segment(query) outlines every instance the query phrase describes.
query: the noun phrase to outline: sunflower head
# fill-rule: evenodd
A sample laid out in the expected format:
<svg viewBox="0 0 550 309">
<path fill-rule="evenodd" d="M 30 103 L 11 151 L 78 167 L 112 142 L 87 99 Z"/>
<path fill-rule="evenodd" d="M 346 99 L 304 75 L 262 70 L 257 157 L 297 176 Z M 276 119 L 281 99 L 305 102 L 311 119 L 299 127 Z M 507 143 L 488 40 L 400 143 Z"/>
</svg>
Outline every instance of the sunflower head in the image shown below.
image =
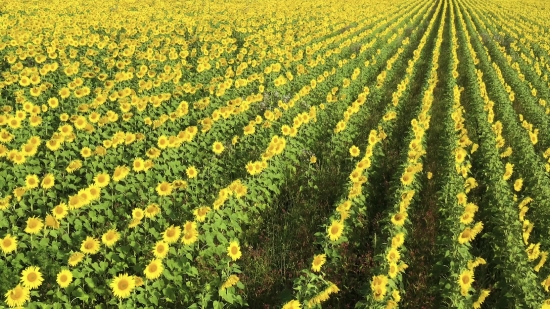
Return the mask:
<svg viewBox="0 0 550 309">
<path fill-rule="evenodd" d="M 26 302 L 30 300 L 30 293 L 29 289 L 19 284 L 14 288 L 6 293 L 6 303 L 7 303 L 9 307 L 22 307 Z"/>
<path fill-rule="evenodd" d="M 179 238 L 181 234 L 181 230 L 179 226 L 175 226 L 173 225 L 171 226 L 164 231 L 163 237 L 164 241 L 170 244 L 171 243 L 175 243 Z"/>
<path fill-rule="evenodd" d="M 134 276 L 130 276 L 126 274 L 122 274 L 114 278 L 110 285 L 114 295 L 119 298 L 128 298 L 131 294 L 135 287 L 135 281 Z"/>
<path fill-rule="evenodd" d="M 391 248 L 388 252 L 386 256 L 387 261 L 390 263 L 396 263 L 398 262 L 400 258 L 400 254 L 398 250 L 397 249 Z"/>
<path fill-rule="evenodd" d="M 153 280 L 159 278 L 162 273 L 164 269 L 162 262 L 160 259 L 154 259 L 147 265 L 144 271 L 144 273 L 147 279 Z"/>
<path fill-rule="evenodd" d="M 2 239 L 0 239 L 0 248 L 4 254 L 7 254 L 12 252 L 16 250 L 17 248 L 17 240 L 15 236 L 10 236 L 12 235 L 8 234 Z"/>
<path fill-rule="evenodd" d="M 468 290 L 473 282 L 474 282 L 474 274 L 472 270 L 467 270 L 469 269 L 462 271 L 458 279 L 458 283 L 462 291 L 463 290 Z"/>
<path fill-rule="evenodd" d="M 39 179 L 37 175 L 27 175 L 26 177 L 25 184 L 27 189 L 30 189 L 37 188 L 40 182 L 39 183 Z"/>
<path fill-rule="evenodd" d="M 143 210 L 139 208 L 136 208 L 132 210 L 132 218 L 135 219 L 139 220 L 143 219 L 144 215 L 144 211 Z"/>
<path fill-rule="evenodd" d="M 407 218 L 407 213 L 405 212 L 399 212 L 395 214 L 394 214 L 391 219 L 392 224 L 396 226 L 403 226 L 406 218 Z"/>
<path fill-rule="evenodd" d="M 165 181 L 157 185 L 156 189 L 157 193 L 161 196 L 167 196 L 171 194 L 172 192 L 172 185 L 169 183 Z"/>
<path fill-rule="evenodd" d="M 198 175 L 198 171 L 197 170 L 194 166 L 191 166 L 186 169 L 186 173 L 188 177 L 189 178 L 191 179 L 196 177 Z"/>
<path fill-rule="evenodd" d="M 144 213 L 146 218 L 150 218 L 148 219 L 155 217 L 159 212 L 160 214 L 160 208 L 157 203 L 152 203 L 147 206 Z"/>
<path fill-rule="evenodd" d="M 327 230 L 328 236 L 331 241 L 335 241 L 339 239 L 341 236 L 343 232 L 344 227 L 343 223 L 337 220 L 334 220 L 328 228 Z"/>
<path fill-rule="evenodd" d="M 222 143 L 217 141 L 213 144 L 212 148 L 213 152 L 218 155 L 222 153 L 224 151 L 224 147 Z"/>
<path fill-rule="evenodd" d="M 120 234 L 115 230 L 117 229 L 111 229 L 102 235 L 102 242 L 108 247 L 112 247 L 120 238 Z"/>
<path fill-rule="evenodd" d="M 349 149 L 350 154 L 352 157 L 356 157 L 360 155 L 360 149 L 356 146 L 355 145 L 353 146 Z"/>
<path fill-rule="evenodd" d="M 169 245 L 166 242 L 162 241 L 158 241 L 154 246 L 152 252 L 155 257 L 159 259 L 165 258 L 168 253 L 169 249 Z"/>
<path fill-rule="evenodd" d="M 54 208 L 52 212 L 56 219 L 60 220 L 64 218 L 68 213 L 68 207 L 65 203 L 61 203 L 55 207 Z"/>
<path fill-rule="evenodd" d="M 42 228 L 44 224 L 43 224 L 42 220 L 36 217 L 31 217 L 27 219 L 27 226 L 26 224 L 25 232 L 29 233 L 30 234 L 35 234 L 39 233 Z"/>
<path fill-rule="evenodd" d="M 203 206 L 194 210 L 195 220 L 199 222 L 203 222 L 205 220 L 206 216 L 210 210 L 210 207 L 204 206 Z"/>
<path fill-rule="evenodd" d="M 70 270 L 66 269 L 65 269 L 61 271 L 60 271 L 57 276 L 57 282 L 61 288 L 65 288 L 69 286 L 73 279 L 73 276 Z"/>
<path fill-rule="evenodd" d="M 242 255 L 238 242 L 234 241 L 232 241 L 227 249 L 228 253 L 228 256 L 234 261 L 235 261 L 241 257 Z"/>
<path fill-rule="evenodd" d="M 319 254 L 314 257 L 312 264 L 312 270 L 315 272 L 319 272 L 321 268 L 324 264 L 326 261 L 326 255 L 324 254 Z"/>
<path fill-rule="evenodd" d="M 40 271 L 40 267 L 31 266 L 23 270 L 21 277 L 21 281 L 23 285 L 24 286 L 29 289 L 35 289 L 39 287 L 42 283 L 44 280 Z"/>
<path fill-rule="evenodd" d="M 55 183 L 55 179 L 53 175 L 54 174 L 47 174 L 43 179 L 41 183 L 42 188 L 47 190 L 53 187 Z"/>
</svg>

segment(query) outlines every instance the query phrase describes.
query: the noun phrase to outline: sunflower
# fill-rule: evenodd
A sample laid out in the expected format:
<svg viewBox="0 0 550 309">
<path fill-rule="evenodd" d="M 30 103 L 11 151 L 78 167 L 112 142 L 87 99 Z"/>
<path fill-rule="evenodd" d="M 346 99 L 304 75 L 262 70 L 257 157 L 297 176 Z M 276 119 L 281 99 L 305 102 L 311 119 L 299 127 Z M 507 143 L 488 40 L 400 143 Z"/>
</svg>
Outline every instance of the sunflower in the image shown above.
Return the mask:
<svg viewBox="0 0 550 309">
<path fill-rule="evenodd" d="M 161 135 L 158 140 L 157 144 L 160 149 L 165 149 L 168 145 L 168 139 L 165 135 Z"/>
<path fill-rule="evenodd" d="M 471 285 L 474 281 L 474 274 L 472 270 L 464 270 L 459 276 L 458 283 L 461 289 L 462 296 L 466 296 L 464 295 L 467 294 L 468 290 L 471 286 Z"/>
<path fill-rule="evenodd" d="M 224 151 L 224 147 L 222 143 L 217 141 L 213 144 L 212 148 L 213 152 L 218 155 L 222 153 Z"/>
<path fill-rule="evenodd" d="M 128 228 L 130 228 L 131 229 L 136 227 L 141 224 L 142 221 L 139 219 L 135 219 L 135 218 L 131 220 L 128 226 Z"/>
<path fill-rule="evenodd" d="M 489 295 L 490 294 L 490 290 L 487 290 L 483 289 L 483 291 L 482 289 L 478 298 L 473 304 L 473 308 L 476 309 L 480 309 L 482 304 Z M 543 304 L 541 308 L 543 309 L 547 309 L 550 308 L 550 300 L 546 300 Z"/>
<path fill-rule="evenodd" d="M 353 146 L 349 149 L 349 152 L 352 157 L 356 157 L 360 155 L 360 149 L 356 146 L 355 145 Z"/>
<path fill-rule="evenodd" d="M 169 246 L 166 242 L 162 241 L 158 241 L 154 246 L 152 252 L 155 257 L 159 259 L 162 259 L 167 256 L 167 255 L 169 251 Z"/>
<path fill-rule="evenodd" d="M 152 203 L 146 207 L 144 214 L 146 218 L 150 218 L 149 219 L 154 217 L 158 214 L 160 213 L 160 208 L 157 203 Z"/>
<path fill-rule="evenodd" d="M 343 232 L 344 226 L 342 222 L 336 220 L 335 219 L 327 229 L 327 232 L 330 240 L 333 241 L 334 241 L 338 240 L 341 236 Z"/>
<path fill-rule="evenodd" d="M 485 265 L 486 263 L 485 259 L 479 257 L 474 260 L 472 260 L 468 261 L 468 269 L 473 271 L 474 269 L 480 265 Z"/>
<path fill-rule="evenodd" d="M 232 260 L 235 261 L 241 257 L 242 255 L 239 244 L 235 241 L 232 241 L 227 249 L 228 253 L 228 256 L 231 257 Z"/>
<path fill-rule="evenodd" d="M 473 221 L 474 217 L 474 213 L 465 211 L 462 215 L 461 214 L 460 221 L 461 223 L 466 225 L 471 223 Z"/>
<path fill-rule="evenodd" d="M 153 259 L 148 265 L 145 269 L 144 272 L 146 278 L 150 280 L 153 280 L 159 278 L 162 273 L 164 269 L 164 267 L 161 260 L 159 259 Z"/>
<path fill-rule="evenodd" d="M 396 277 L 399 272 L 399 268 L 397 264 L 393 262 L 391 263 L 389 263 L 388 276 L 393 279 L 394 278 Z"/>
<path fill-rule="evenodd" d="M 521 178 L 517 179 L 514 183 L 514 189 L 517 193 L 518 192 L 522 189 L 523 184 L 523 180 L 524 179 Z"/>
<path fill-rule="evenodd" d="M 393 225 L 398 226 L 403 226 L 406 218 L 407 218 L 407 213 L 405 212 L 400 212 L 395 214 L 391 217 L 391 221 Z"/>
<path fill-rule="evenodd" d="M 398 308 L 398 306 L 397 302 L 391 299 L 389 301 L 388 299 L 387 305 L 386 303 L 385 309 L 393 309 Z"/>
<path fill-rule="evenodd" d="M 91 156 L 93 154 L 92 150 L 88 147 L 83 147 L 80 152 L 80 153 L 83 158 L 87 158 Z"/>
<path fill-rule="evenodd" d="M 172 192 L 172 185 L 168 182 L 164 181 L 164 182 L 158 184 L 156 188 L 156 192 L 161 196 L 167 196 L 171 194 Z"/>
<path fill-rule="evenodd" d="M 246 186 L 241 184 L 242 185 L 237 186 L 234 191 L 235 193 L 235 195 L 238 199 L 246 195 L 247 193 L 247 188 Z"/>
<path fill-rule="evenodd" d="M 6 298 L 6 303 L 7 303 L 9 307 L 22 307 L 26 302 L 30 300 L 30 292 L 27 288 L 20 285 L 20 284 L 11 290 L 10 290 L 5 294 Z"/>
<path fill-rule="evenodd" d="M 14 118 L 16 117 L 12 118 L 11 118 L 8 123 L 9 127 L 13 129 L 17 129 L 21 127 L 21 120 L 18 118 Z"/>
<path fill-rule="evenodd" d="M 321 268 L 324 264 L 326 261 L 326 255 L 324 254 L 318 254 L 320 255 L 315 255 L 312 263 L 312 267 L 311 267 L 314 272 L 319 272 Z"/>
<path fill-rule="evenodd" d="M 97 239 L 88 236 L 82 243 L 80 249 L 83 253 L 88 254 L 95 254 L 99 251 L 100 247 L 100 243 Z"/>
<path fill-rule="evenodd" d="M 47 190 L 53 187 L 55 183 L 55 179 L 53 175 L 54 174 L 46 174 L 41 183 L 42 188 Z"/>
<path fill-rule="evenodd" d="M 118 182 L 123 179 L 129 174 L 130 170 L 128 167 L 124 166 L 118 166 L 115 169 L 114 173 L 113 171 L 113 180 L 116 182 Z"/>
<path fill-rule="evenodd" d="M 535 265 L 534 270 L 537 272 L 539 272 L 541 267 L 544 265 L 548 257 L 548 252 L 543 251 L 543 252 L 540 253 L 541 257 L 537 265 Z"/>
<path fill-rule="evenodd" d="M 211 209 L 210 208 L 210 207 L 205 206 L 197 208 L 193 211 L 194 217 L 195 215 L 195 220 L 199 222 L 204 222 L 206 216 Z"/>
<path fill-rule="evenodd" d="M 186 173 L 188 177 L 189 178 L 191 179 L 197 177 L 198 173 L 198 170 L 193 166 L 191 166 L 186 169 Z"/>
<path fill-rule="evenodd" d="M 411 185 L 414 179 L 414 174 L 411 172 L 406 172 L 402 175 L 401 180 L 402 184 L 406 186 L 407 186 Z"/>
<path fill-rule="evenodd" d="M 297 300 L 292 300 L 288 302 L 281 308 L 284 309 L 300 309 L 302 308 L 300 302 Z"/>
<path fill-rule="evenodd" d="M 181 190 L 185 190 L 186 189 L 188 185 L 187 181 L 179 179 L 178 180 L 174 180 L 172 183 L 172 185 L 176 188 Z"/>
<path fill-rule="evenodd" d="M 144 160 L 141 158 L 136 158 L 133 162 L 133 169 L 135 172 L 139 172 L 144 170 Z"/>
<path fill-rule="evenodd" d="M 182 243 L 183 243 L 186 245 L 190 245 L 194 243 L 198 240 L 198 232 L 194 229 L 190 230 L 188 230 L 184 231 L 184 234 L 182 238 L 181 239 Z"/>
<path fill-rule="evenodd" d="M 467 195 L 463 192 L 461 192 L 457 194 L 457 203 L 460 205 L 466 205 L 467 201 Z"/>
<path fill-rule="evenodd" d="M 112 289 L 114 295 L 119 298 L 128 298 L 135 287 L 135 281 L 133 276 L 130 276 L 126 274 L 122 274 L 114 278 L 110 285 Z"/>
<path fill-rule="evenodd" d="M 96 175 L 94 178 L 94 184 L 99 187 L 102 188 L 106 187 L 109 183 L 110 181 L 110 177 L 109 175 L 105 173 L 103 173 Z"/>
<path fill-rule="evenodd" d="M 151 158 L 149 159 L 154 159 L 159 157 L 161 155 L 161 151 L 155 147 L 151 147 L 146 153 L 147 157 Z"/>
<path fill-rule="evenodd" d="M 374 276 L 371 282 L 371 287 L 373 294 L 373 296 L 376 301 L 380 301 L 383 300 L 387 292 L 387 290 L 386 286 L 388 282 L 388 278 L 384 275 L 377 275 L 379 276 Z"/>
<path fill-rule="evenodd" d="M 27 76 L 22 76 L 19 80 L 19 84 L 24 87 L 26 87 L 30 85 L 31 83 L 31 81 L 29 77 Z"/>
<path fill-rule="evenodd" d="M 313 154 L 310 158 L 309 162 L 312 164 L 315 164 L 317 161 L 317 157 L 314 155 Z"/>
<path fill-rule="evenodd" d="M 461 148 L 457 148 L 455 151 L 455 161 L 457 164 L 461 164 L 465 159 L 467 155 L 467 151 L 465 149 Z"/>
<path fill-rule="evenodd" d="M 395 302 L 399 302 L 401 300 L 401 296 L 398 290 L 394 290 L 392 293 L 392 297 Z"/>
<path fill-rule="evenodd" d="M 79 189 L 77 196 L 79 200 L 80 206 L 81 207 L 90 204 L 90 203 L 92 200 L 92 196 L 89 191 L 91 191 L 87 188 L 85 188 L 80 190 Z"/>
<path fill-rule="evenodd" d="M 166 229 L 166 230 L 163 234 L 163 240 L 167 243 L 169 244 L 174 243 L 178 240 L 181 234 L 181 230 L 179 226 L 173 226 L 173 225 Z"/>
<path fill-rule="evenodd" d="M 220 290 L 224 290 L 235 285 L 236 284 L 240 281 L 240 279 L 239 277 L 235 275 L 230 275 L 222 285 L 220 288 Z"/>
<path fill-rule="evenodd" d="M 61 142 L 58 140 L 56 139 L 52 139 L 46 142 L 46 147 L 52 151 L 56 151 L 60 149 L 61 145 Z"/>
<path fill-rule="evenodd" d="M 37 175 L 27 175 L 26 177 L 25 184 L 27 189 L 30 189 L 37 188 L 40 182 L 39 183 L 39 179 Z"/>
<path fill-rule="evenodd" d="M 17 187 L 19 188 L 15 188 L 13 192 L 15 196 L 18 201 L 22 201 L 21 200 L 23 196 L 26 192 L 27 191 L 25 187 Z"/>
<path fill-rule="evenodd" d="M 82 162 L 79 160 L 74 160 L 70 162 L 66 169 L 66 170 L 68 173 L 72 173 L 77 170 L 81 168 L 82 166 Z"/>
<path fill-rule="evenodd" d="M 43 224 L 42 220 L 36 217 L 31 217 L 27 219 L 26 225 L 25 232 L 31 234 L 35 234 L 39 233 L 43 226 Z"/>
<path fill-rule="evenodd" d="M 46 227 L 52 228 L 54 229 L 58 229 L 60 226 L 59 222 L 55 217 L 50 214 L 48 214 L 45 219 L 45 223 Z"/>
<path fill-rule="evenodd" d="M 253 175 L 257 174 L 256 171 L 255 164 L 253 162 L 249 162 L 246 164 L 246 168 L 247 172 L 251 175 Z"/>
<path fill-rule="evenodd" d="M 98 186 L 94 184 L 86 189 L 89 196 L 90 201 L 94 201 L 99 199 L 101 195 L 101 188 Z"/>
<path fill-rule="evenodd" d="M 398 262 L 400 258 L 400 254 L 398 250 L 394 248 L 391 248 L 388 252 L 386 256 L 387 261 L 390 263 L 396 263 Z"/>
<path fill-rule="evenodd" d="M 391 247 L 395 249 L 397 249 L 404 244 L 404 242 L 405 238 L 403 233 L 398 233 L 392 238 L 392 242 Z"/>
<path fill-rule="evenodd" d="M 143 278 L 138 276 L 134 276 L 135 284 L 136 287 L 139 287 L 143 285 L 144 283 Z"/>
<path fill-rule="evenodd" d="M 120 239 L 120 235 L 117 231 L 116 229 L 111 229 L 102 235 L 102 241 L 107 247 L 111 247 Z"/>
<path fill-rule="evenodd" d="M 40 271 L 40 268 L 35 266 L 31 266 L 26 268 L 26 269 L 22 271 L 21 280 L 23 286 L 29 289 L 35 289 L 39 287 L 42 283 L 44 280 Z"/>
<path fill-rule="evenodd" d="M 63 219 L 68 213 L 68 208 L 66 204 L 65 203 L 61 203 L 55 207 L 54 208 L 52 212 L 55 218 L 59 220 Z"/>
<path fill-rule="evenodd" d="M 0 248 L 4 254 L 7 254 L 17 250 L 17 240 L 15 236 L 11 236 L 11 234 L 7 234 L 4 238 L 0 240 Z"/>
<path fill-rule="evenodd" d="M 460 244 L 464 244 L 465 242 L 469 242 L 473 240 L 479 232 L 483 229 L 483 224 L 482 222 L 478 222 L 473 228 L 468 227 L 464 229 L 462 233 L 460 233 L 458 240 Z"/>
<path fill-rule="evenodd" d="M 511 177 L 513 173 L 513 171 L 514 165 L 510 163 L 506 163 L 505 170 L 505 174 L 504 172 L 503 179 L 505 180 L 509 180 Z"/>
<path fill-rule="evenodd" d="M 144 161 L 144 171 L 147 171 L 153 167 L 154 165 L 153 161 L 150 159 Z"/>
<path fill-rule="evenodd" d="M 535 243 L 531 243 L 526 250 L 525 250 L 528 255 L 528 260 L 531 261 L 535 260 L 536 259 L 540 256 L 540 243 L 534 244 Z"/>
<path fill-rule="evenodd" d="M 139 208 L 136 208 L 132 210 L 132 218 L 136 220 L 142 220 L 144 216 L 144 212 L 143 210 Z"/>
<path fill-rule="evenodd" d="M 73 279 L 73 276 L 70 270 L 66 269 L 62 269 L 57 275 L 57 282 L 61 288 L 65 288 L 69 286 Z"/>
<path fill-rule="evenodd" d="M 68 263 L 71 266 L 75 266 L 79 264 L 84 258 L 85 256 L 83 253 L 79 252 L 75 252 L 74 254 L 73 252 L 69 258 Z"/>
</svg>

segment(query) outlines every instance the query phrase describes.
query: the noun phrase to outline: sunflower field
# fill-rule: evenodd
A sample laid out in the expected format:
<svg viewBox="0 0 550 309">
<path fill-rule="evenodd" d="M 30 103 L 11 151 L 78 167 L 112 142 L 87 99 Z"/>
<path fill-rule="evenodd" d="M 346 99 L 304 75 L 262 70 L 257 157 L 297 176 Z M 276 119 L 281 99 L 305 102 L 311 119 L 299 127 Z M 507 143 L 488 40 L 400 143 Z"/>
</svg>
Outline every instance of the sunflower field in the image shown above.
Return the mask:
<svg viewBox="0 0 550 309">
<path fill-rule="evenodd" d="M 550 308 L 550 110 L 550 2 L 539 0 L 290 1 L 213 0 L 79 0 L 25 1 L 5 0 L 0 5 L 0 308 L 378 308 Z"/>
</svg>

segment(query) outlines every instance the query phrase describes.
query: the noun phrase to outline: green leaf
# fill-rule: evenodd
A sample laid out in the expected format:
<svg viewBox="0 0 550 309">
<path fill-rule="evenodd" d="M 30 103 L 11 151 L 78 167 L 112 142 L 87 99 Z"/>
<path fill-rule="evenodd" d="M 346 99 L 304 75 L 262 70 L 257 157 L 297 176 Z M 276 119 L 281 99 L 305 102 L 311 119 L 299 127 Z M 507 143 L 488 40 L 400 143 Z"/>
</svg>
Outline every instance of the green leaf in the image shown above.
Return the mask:
<svg viewBox="0 0 550 309">
<path fill-rule="evenodd" d="M 95 283 L 91 277 L 87 277 L 84 279 L 85 281 L 92 289 L 96 287 Z"/>
</svg>

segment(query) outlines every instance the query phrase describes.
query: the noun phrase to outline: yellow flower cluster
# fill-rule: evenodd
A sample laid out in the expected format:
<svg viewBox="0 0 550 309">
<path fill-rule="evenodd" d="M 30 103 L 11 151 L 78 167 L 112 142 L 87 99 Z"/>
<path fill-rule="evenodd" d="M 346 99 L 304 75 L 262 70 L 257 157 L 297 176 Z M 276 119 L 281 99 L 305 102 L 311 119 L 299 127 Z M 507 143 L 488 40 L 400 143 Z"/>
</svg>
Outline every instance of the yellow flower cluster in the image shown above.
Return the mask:
<svg viewBox="0 0 550 309">
<path fill-rule="evenodd" d="M 224 282 L 220 288 L 220 290 L 223 290 L 231 287 L 235 285 L 240 281 L 239 277 L 235 275 L 230 275 L 227 280 Z"/>
<path fill-rule="evenodd" d="M 340 291 L 338 287 L 334 284 L 331 284 L 331 285 L 308 301 L 307 305 L 310 307 L 320 304 L 325 301 L 329 299 L 331 294 L 337 293 Z"/>
</svg>

